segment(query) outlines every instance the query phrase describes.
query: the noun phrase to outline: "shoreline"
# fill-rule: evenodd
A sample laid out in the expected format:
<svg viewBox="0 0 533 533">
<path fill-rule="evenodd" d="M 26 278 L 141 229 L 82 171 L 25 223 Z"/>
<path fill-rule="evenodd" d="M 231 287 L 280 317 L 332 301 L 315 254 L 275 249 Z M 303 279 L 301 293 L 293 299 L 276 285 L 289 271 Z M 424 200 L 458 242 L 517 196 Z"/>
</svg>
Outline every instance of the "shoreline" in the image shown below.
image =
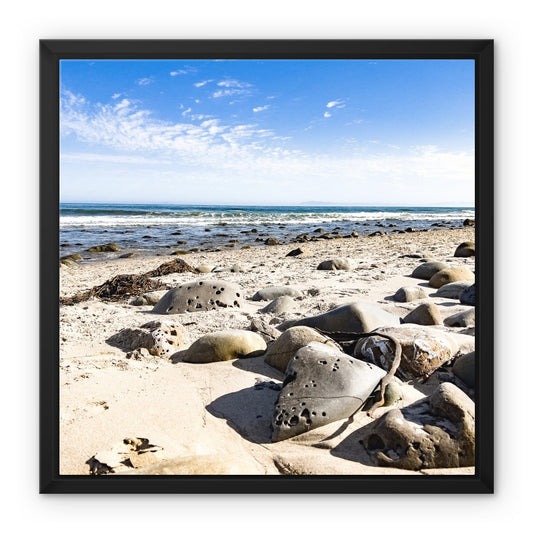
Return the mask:
<svg viewBox="0 0 533 533">
<path fill-rule="evenodd" d="M 243 307 L 164 316 L 151 313 L 152 306 L 133 306 L 125 302 L 107 302 L 91 300 L 60 308 L 61 416 L 61 472 L 67 474 L 89 474 L 88 460 L 96 454 L 107 452 L 127 437 L 148 438 L 150 442 L 164 448 L 165 457 L 199 457 L 206 461 L 199 468 L 216 469 L 212 459 L 223 448 L 231 454 L 236 473 L 283 474 L 442 474 L 441 468 L 415 472 L 374 466 L 355 446 L 349 454 L 341 443 L 350 442 L 350 434 L 362 431 L 368 422 L 365 412 L 357 413 L 351 426 L 341 431 L 343 422 L 334 423 L 280 443 L 267 442 L 268 417 L 278 393 L 266 387 L 269 382 L 281 385 L 284 375 L 264 362 L 264 357 L 196 365 L 184 363 L 179 354 L 204 334 L 229 329 L 249 329 L 252 318 L 263 317 L 274 326 L 285 320 L 320 314 L 334 306 L 353 301 L 370 301 L 402 319 L 421 302 L 428 301 L 437 304 L 443 319 L 467 308 L 456 301 L 433 296 L 437 292 L 421 280 L 409 276 L 424 257 L 475 270 L 475 257 L 454 258 L 455 248 L 464 241 L 474 241 L 475 228 L 462 228 L 345 239 L 338 239 L 193 253 L 177 256 L 193 267 L 211 266 L 219 272 L 170 274 L 159 279 L 173 286 L 202 278 L 237 283 L 243 289 L 244 301 Z M 149 356 L 140 360 L 128 359 L 124 350 L 107 344 L 107 339 L 124 328 L 137 327 L 156 318 L 181 323 L 187 332 L 188 341 L 172 360 Z M 117 259 L 60 267 L 60 294 L 65 296 L 94 287 L 119 274 L 141 274 L 177 257 L 169 255 Z M 266 287 L 287 285 L 302 291 L 304 296 L 296 301 L 296 308 L 280 316 L 260 313 L 267 303 L 250 300 L 255 292 Z M 401 286 L 424 287 L 429 297 L 415 302 L 396 303 L 391 297 Z M 350 257 L 355 265 L 354 271 L 316 270 L 320 261 Z M 405 405 L 422 398 L 434 387 L 436 376 L 424 384 L 407 389 Z M 475 338 L 455 328 L 456 336 L 471 349 Z M 288 252 L 300 246 L 307 248 L 310 256 L 287 257 Z M 453 468 L 445 473 L 472 475 L 475 467 Z M 341 433 L 322 448 L 316 446 L 337 430 Z M 242 405 L 249 405 L 254 415 L 242 411 Z M 440 330 L 451 330 L 443 326 L 430 326 Z M 265 388 L 258 391 L 257 385 L 262 383 Z M 182 411 L 185 404 L 190 416 Z"/>
</svg>

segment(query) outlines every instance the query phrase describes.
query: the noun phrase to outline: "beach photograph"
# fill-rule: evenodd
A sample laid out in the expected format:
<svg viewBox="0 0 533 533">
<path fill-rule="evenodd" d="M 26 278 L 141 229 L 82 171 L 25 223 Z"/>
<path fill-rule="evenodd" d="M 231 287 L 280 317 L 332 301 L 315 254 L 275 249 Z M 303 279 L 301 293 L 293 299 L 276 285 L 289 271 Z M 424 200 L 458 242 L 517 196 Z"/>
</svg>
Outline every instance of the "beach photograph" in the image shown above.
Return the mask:
<svg viewBox="0 0 533 533">
<path fill-rule="evenodd" d="M 60 151 L 59 166 L 59 476 L 474 476 L 476 472 L 476 321 L 476 62 L 472 59 L 61 59 L 59 66 Z"/>
</svg>

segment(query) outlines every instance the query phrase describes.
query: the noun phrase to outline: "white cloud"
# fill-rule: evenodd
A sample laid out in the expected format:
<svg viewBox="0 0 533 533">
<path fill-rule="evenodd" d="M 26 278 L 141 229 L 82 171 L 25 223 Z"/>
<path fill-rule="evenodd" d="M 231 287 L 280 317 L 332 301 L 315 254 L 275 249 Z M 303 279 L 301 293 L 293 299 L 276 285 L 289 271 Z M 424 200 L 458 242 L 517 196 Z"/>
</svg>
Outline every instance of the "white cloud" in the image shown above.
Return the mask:
<svg viewBox="0 0 533 533">
<path fill-rule="evenodd" d="M 183 75 L 188 74 L 188 72 L 187 70 L 179 69 L 181 70 L 172 71 L 170 72 L 170 76 L 174 77 L 175 76 Z"/>
<path fill-rule="evenodd" d="M 328 118 L 332 116 L 331 113 L 330 113 L 326 111 L 323 116 L 326 118 Z"/>
<path fill-rule="evenodd" d="M 233 79 L 228 79 L 220 81 L 216 84 L 221 87 L 234 88 L 244 88 L 251 87 L 251 84 Z"/>
<path fill-rule="evenodd" d="M 115 93 L 112 95 L 112 99 L 116 99 L 120 97 L 123 94 L 121 93 Z"/>
<path fill-rule="evenodd" d="M 141 86 L 145 86 L 150 85 L 154 81 L 152 77 L 144 77 L 146 78 L 141 78 L 137 80 L 137 84 Z"/>
<path fill-rule="evenodd" d="M 203 86 L 215 80 L 209 79 L 211 80 L 205 80 L 200 82 L 194 83 L 194 86 L 198 88 Z"/>
<path fill-rule="evenodd" d="M 343 102 L 344 101 L 339 100 L 335 100 L 327 103 L 326 106 L 327 108 L 338 107 L 344 107 Z"/>
<path fill-rule="evenodd" d="M 75 153 L 62 153 L 62 159 L 72 165 L 79 161 L 100 161 L 102 165 L 115 162 L 147 164 L 152 160 L 155 174 L 157 164 L 170 162 L 178 175 L 196 174 L 214 183 L 237 184 L 241 179 L 266 180 L 271 191 L 273 182 L 300 193 L 304 185 L 311 195 L 315 186 L 322 191 L 325 178 L 334 181 L 337 191 L 342 190 L 345 201 L 391 201 L 397 205 L 421 202 L 427 204 L 452 200 L 468 202 L 473 193 L 474 173 L 474 151 L 444 151 L 431 143 L 404 148 L 399 145 L 370 144 L 359 138 L 360 150 L 356 145 L 345 149 L 344 153 L 308 151 L 287 148 L 287 141 L 271 130 L 258 128 L 256 124 L 232 124 L 213 117 L 191 114 L 201 123 L 163 121 L 154 118 L 149 110 L 141 108 L 139 102 L 124 98 L 115 103 L 90 105 L 81 95 L 61 91 L 61 136 L 70 136 L 81 145 L 85 145 L 94 155 L 80 155 L 86 149 L 78 148 Z M 259 194 L 252 186 L 248 195 Z"/>
<path fill-rule="evenodd" d="M 266 110 L 271 106 L 269 105 L 263 105 L 265 106 L 261 106 L 253 108 L 253 112 L 260 112 Z"/>
</svg>

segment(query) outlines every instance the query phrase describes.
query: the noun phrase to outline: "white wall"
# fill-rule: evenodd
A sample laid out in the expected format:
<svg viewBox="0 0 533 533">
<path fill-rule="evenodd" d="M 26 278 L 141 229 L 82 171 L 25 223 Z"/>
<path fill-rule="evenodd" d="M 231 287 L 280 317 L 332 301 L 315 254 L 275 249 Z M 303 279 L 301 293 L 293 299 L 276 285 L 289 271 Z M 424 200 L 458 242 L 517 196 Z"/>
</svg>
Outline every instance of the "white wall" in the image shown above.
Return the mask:
<svg viewBox="0 0 533 533">
<path fill-rule="evenodd" d="M 528 364 L 531 360 L 530 305 L 525 304 L 531 292 L 530 182 L 532 64 L 527 3 L 520 1 L 495 2 L 490 0 L 433 2 L 427 0 L 309 1 L 211 1 L 181 2 L 177 0 L 127 1 L 95 0 L 88 2 L 50 0 L 41 3 L 11 2 L 3 6 L 0 36 L 2 43 L 1 112 L 2 160 L 1 171 L 4 205 L 2 211 L 2 296 L 3 304 L 2 397 L 3 412 L 2 483 L 3 524 L 14 519 L 13 531 L 21 531 L 31 526 L 59 531 L 135 531 L 206 526 L 258 531 L 347 527 L 355 531 L 382 531 L 381 523 L 398 531 L 465 531 L 477 525 L 515 526 L 521 517 L 528 520 L 531 465 L 529 454 L 531 381 Z M 38 306 L 38 38 L 494 38 L 496 42 L 496 316 L 496 496 L 232 496 L 38 496 Z"/>
</svg>

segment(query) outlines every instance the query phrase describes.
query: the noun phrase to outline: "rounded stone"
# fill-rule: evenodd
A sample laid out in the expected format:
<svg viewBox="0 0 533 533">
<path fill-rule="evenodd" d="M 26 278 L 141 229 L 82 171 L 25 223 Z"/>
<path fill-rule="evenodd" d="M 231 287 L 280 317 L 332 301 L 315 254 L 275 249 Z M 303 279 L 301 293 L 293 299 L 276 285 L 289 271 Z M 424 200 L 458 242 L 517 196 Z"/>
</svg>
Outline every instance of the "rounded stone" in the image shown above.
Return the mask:
<svg viewBox="0 0 533 533">
<path fill-rule="evenodd" d="M 349 259 L 345 258 L 338 258 L 336 259 L 323 261 L 318 265 L 317 270 L 339 270 L 350 271 L 354 270 L 354 266 L 353 262 Z"/>
<path fill-rule="evenodd" d="M 409 380 L 424 376 L 429 375 L 456 355 L 458 348 L 457 344 L 451 336 L 443 332 L 430 327 L 411 324 L 406 324 L 396 327 L 377 328 L 374 333 L 381 333 L 393 337 L 400 343 L 402 351 L 401 363 L 395 374 L 403 380 Z M 384 337 L 376 336 L 360 339 L 357 343 L 354 350 L 354 356 L 377 365 L 386 370 L 390 370 L 395 354 L 395 348 L 394 343 Z"/>
<path fill-rule="evenodd" d="M 281 296 L 290 296 L 295 298 L 299 297 L 303 297 L 303 293 L 300 291 L 289 286 L 272 286 L 260 290 L 255 293 L 252 297 L 252 301 L 273 300 Z"/>
<path fill-rule="evenodd" d="M 274 315 L 280 314 L 291 311 L 295 307 L 296 303 L 290 296 L 285 295 L 279 297 L 272 301 L 266 306 L 259 311 L 265 313 L 276 314 Z"/>
<path fill-rule="evenodd" d="M 354 333 L 369 332 L 381 326 L 391 326 L 400 325 L 400 318 L 388 312 L 376 305 L 366 302 L 356 302 L 339 306 L 325 313 L 311 317 L 295 320 L 286 321 L 279 326 L 279 329 L 285 330 L 294 326 L 307 326 L 315 328 L 325 332 L 349 332 Z"/>
<path fill-rule="evenodd" d="M 444 320 L 444 325 L 451 327 L 471 327 L 475 326 L 475 309 L 473 308 L 450 316 Z"/>
<path fill-rule="evenodd" d="M 384 396 L 384 406 L 389 406 L 393 405 L 397 402 L 402 399 L 402 386 L 395 381 L 392 381 L 386 385 Z"/>
<path fill-rule="evenodd" d="M 236 307 L 242 307 L 244 303 L 242 296 L 242 289 L 237 285 L 232 283 L 216 280 L 208 280 L 207 279 L 181 285 L 167 292 L 154 307 L 152 312 L 159 314 L 175 314 L 189 312 L 205 311 L 219 308 Z"/>
<path fill-rule="evenodd" d="M 453 365 L 452 370 L 453 373 L 470 388 L 475 388 L 476 371 L 475 370 L 475 352 L 471 352 L 461 356 L 457 358 Z"/>
<path fill-rule="evenodd" d="M 296 326 L 286 330 L 273 342 L 269 346 L 265 358 L 265 362 L 271 366 L 283 372 L 285 372 L 290 361 L 299 349 L 313 342 L 326 343 L 332 341 L 319 333 L 314 329 L 304 326 Z"/>
<path fill-rule="evenodd" d="M 406 315 L 403 320 L 404 323 L 410 323 L 422 325 L 438 325 L 442 324 L 442 318 L 438 306 L 433 303 L 423 303 Z"/>
<path fill-rule="evenodd" d="M 419 279 L 430 280 L 433 275 L 442 270 L 448 269 L 449 265 L 445 263 L 441 262 L 432 261 L 423 263 L 414 269 L 414 270 L 410 276 Z"/>
<path fill-rule="evenodd" d="M 468 257 L 475 256 L 475 243 L 471 241 L 467 241 L 462 243 L 456 248 L 454 255 L 456 257 Z"/>
<path fill-rule="evenodd" d="M 475 284 L 472 284 L 472 285 L 464 290 L 463 291 L 460 296 L 460 300 L 461 304 L 475 306 L 476 302 L 476 295 Z"/>
<path fill-rule="evenodd" d="M 287 257 L 298 257 L 296 256 L 304 257 L 308 257 L 312 255 L 312 254 L 307 248 L 303 247 L 300 247 L 290 251 L 286 256 Z"/>
<path fill-rule="evenodd" d="M 471 281 L 463 280 L 449 283 L 440 287 L 434 295 L 435 297 L 455 299 L 459 299 L 461 294 L 466 288 L 470 287 L 474 283 Z"/>
<path fill-rule="evenodd" d="M 429 281 L 429 285 L 434 288 L 439 288 L 446 284 L 454 282 L 463 280 L 470 281 L 474 281 L 475 277 L 473 273 L 466 267 L 453 267 L 442 270 L 433 275 Z"/>
<path fill-rule="evenodd" d="M 183 362 L 198 363 L 206 363 L 231 360 L 237 358 L 261 356 L 265 351 L 267 347 L 265 340 L 259 335 L 251 331 L 243 330 L 228 330 L 206 334 L 194 342 L 186 352 L 183 358 Z"/>
<path fill-rule="evenodd" d="M 88 252 L 116 252 L 121 250 L 116 243 L 107 243 L 107 244 L 90 247 L 87 251 Z"/>
<path fill-rule="evenodd" d="M 415 287 L 408 286 L 400 288 L 394 295 L 393 299 L 398 302 L 408 302 L 413 301 L 419 299 L 423 299 L 428 296 L 422 287 L 414 286 Z"/>
</svg>

